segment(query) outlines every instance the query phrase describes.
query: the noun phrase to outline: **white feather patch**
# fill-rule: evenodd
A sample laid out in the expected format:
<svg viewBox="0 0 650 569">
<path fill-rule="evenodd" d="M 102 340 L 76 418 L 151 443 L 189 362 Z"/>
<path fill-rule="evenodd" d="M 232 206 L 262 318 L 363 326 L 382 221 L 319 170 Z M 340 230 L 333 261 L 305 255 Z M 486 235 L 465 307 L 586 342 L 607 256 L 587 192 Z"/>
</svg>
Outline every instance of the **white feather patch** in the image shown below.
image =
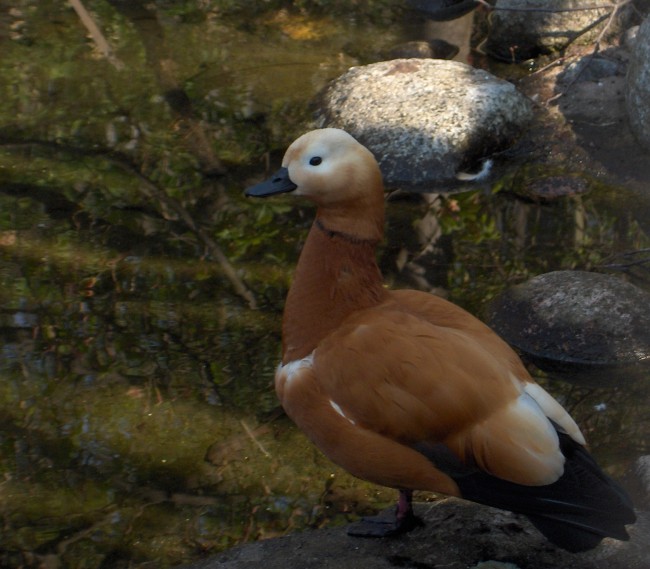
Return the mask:
<svg viewBox="0 0 650 569">
<path fill-rule="evenodd" d="M 288 385 L 299 375 L 301 370 L 307 368 L 311 368 L 313 365 L 314 354 L 312 353 L 302 359 L 289 362 L 285 365 L 279 364 L 276 374 L 276 378 L 283 376 L 286 385 Z"/>
<path fill-rule="evenodd" d="M 529 459 L 537 462 L 536 469 L 539 483 L 549 484 L 557 480 L 563 471 L 565 459 L 559 449 L 558 435 L 543 410 L 531 396 L 526 393 L 522 393 L 514 405 L 510 407 L 511 413 L 520 418 L 516 421 L 522 429 L 512 434 L 513 439 L 519 442 L 521 449 L 529 455 Z"/>
<path fill-rule="evenodd" d="M 547 392 L 539 385 L 533 383 L 525 383 L 524 390 L 539 406 L 542 409 L 546 416 L 557 424 L 572 438 L 581 445 L 585 445 L 586 441 L 578 426 L 565 409 Z"/>
<path fill-rule="evenodd" d="M 337 403 L 332 400 L 330 400 L 330 404 L 335 411 L 344 418 L 354 425 L 357 424 L 353 420 L 346 416 L 341 408 Z"/>
</svg>

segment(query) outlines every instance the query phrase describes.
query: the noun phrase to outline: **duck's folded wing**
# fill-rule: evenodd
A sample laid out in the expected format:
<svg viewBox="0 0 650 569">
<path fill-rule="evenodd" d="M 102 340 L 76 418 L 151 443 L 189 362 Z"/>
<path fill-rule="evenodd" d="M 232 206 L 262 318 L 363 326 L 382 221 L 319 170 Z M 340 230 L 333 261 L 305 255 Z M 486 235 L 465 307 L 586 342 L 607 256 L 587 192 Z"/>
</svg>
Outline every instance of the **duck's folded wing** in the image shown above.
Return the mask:
<svg viewBox="0 0 650 569">
<path fill-rule="evenodd" d="M 378 307 L 357 313 L 319 346 L 314 355 L 313 369 L 320 386 L 341 412 L 358 426 L 404 445 L 444 443 L 462 460 L 496 476 L 521 484 L 532 485 L 549 484 L 560 476 L 564 459 L 560 450 L 557 435 L 543 409 L 525 389 L 525 384 L 513 375 L 509 362 L 489 352 L 476 334 L 446 326 L 438 326 L 411 313 L 389 307 Z"/>
</svg>

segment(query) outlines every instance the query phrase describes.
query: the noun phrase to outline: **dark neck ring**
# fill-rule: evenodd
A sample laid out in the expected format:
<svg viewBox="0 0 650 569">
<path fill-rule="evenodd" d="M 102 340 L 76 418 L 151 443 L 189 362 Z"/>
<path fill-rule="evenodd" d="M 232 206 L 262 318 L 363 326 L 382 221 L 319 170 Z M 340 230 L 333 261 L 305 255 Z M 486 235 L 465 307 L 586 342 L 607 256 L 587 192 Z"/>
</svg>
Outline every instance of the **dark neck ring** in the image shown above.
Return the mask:
<svg viewBox="0 0 650 569">
<path fill-rule="evenodd" d="M 364 239 L 348 233 L 327 228 L 319 218 L 315 218 L 314 225 L 331 239 L 338 238 L 348 243 L 360 245 L 375 245 L 378 241 L 374 239 Z"/>
</svg>

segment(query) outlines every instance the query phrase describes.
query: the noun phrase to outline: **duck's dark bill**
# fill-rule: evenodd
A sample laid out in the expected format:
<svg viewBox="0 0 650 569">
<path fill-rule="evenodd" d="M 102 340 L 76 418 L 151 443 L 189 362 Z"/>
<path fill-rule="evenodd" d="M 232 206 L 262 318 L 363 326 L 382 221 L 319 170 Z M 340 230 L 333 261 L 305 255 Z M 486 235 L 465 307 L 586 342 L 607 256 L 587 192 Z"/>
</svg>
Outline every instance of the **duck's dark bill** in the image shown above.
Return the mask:
<svg viewBox="0 0 650 569">
<path fill-rule="evenodd" d="M 275 174 L 265 181 L 248 188 L 245 191 L 245 195 L 249 197 L 265 197 L 281 193 L 291 192 L 298 187 L 290 180 L 287 168 L 281 167 Z"/>
</svg>

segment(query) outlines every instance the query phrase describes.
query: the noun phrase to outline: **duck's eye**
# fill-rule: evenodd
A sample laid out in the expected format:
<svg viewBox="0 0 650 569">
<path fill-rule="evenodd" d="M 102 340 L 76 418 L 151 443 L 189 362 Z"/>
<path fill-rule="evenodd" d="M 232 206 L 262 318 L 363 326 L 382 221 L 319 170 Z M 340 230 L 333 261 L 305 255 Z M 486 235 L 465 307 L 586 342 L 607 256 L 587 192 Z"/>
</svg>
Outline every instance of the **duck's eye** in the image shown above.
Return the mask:
<svg viewBox="0 0 650 569">
<path fill-rule="evenodd" d="M 315 166 L 320 165 L 322 162 L 322 158 L 319 156 L 315 156 L 311 158 L 309 162 L 310 165 Z"/>
</svg>

